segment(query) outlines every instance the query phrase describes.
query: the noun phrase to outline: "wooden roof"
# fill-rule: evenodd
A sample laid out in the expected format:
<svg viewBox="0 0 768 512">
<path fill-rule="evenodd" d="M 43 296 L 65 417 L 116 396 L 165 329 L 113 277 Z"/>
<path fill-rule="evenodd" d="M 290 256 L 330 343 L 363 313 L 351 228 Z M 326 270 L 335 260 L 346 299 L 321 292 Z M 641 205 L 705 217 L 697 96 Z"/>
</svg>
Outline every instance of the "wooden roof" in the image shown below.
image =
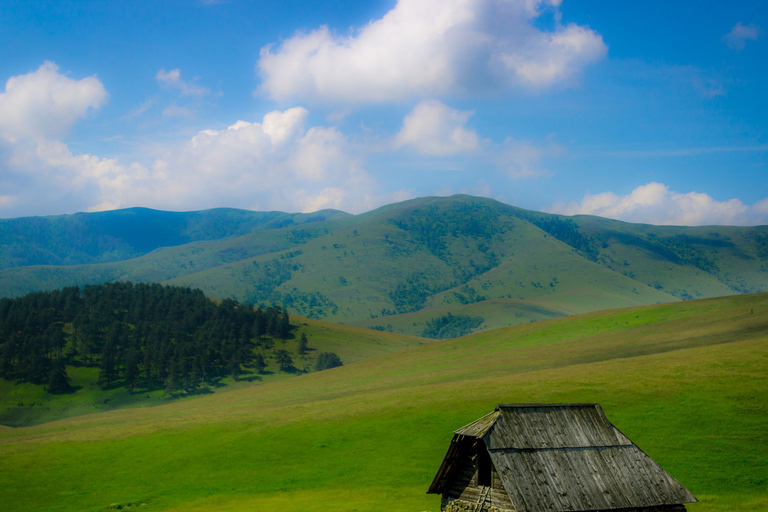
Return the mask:
<svg viewBox="0 0 768 512">
<path fill-rule="evenodd" d="M 552 512 L 598 510 L 665 505 L 693 502 L 697 499 L 609 422 L 598 404 L 500 404 L 494 412 L 456 431 L 453 442 L 428 492 L 440 493 L 445 482 L 449 479 L 454 460 L 458 455 L 460 441 L 468 437 L 482 440 L 488 449 L 497 472 L 517 512 Z"/>
<path fill-rule="evenodd" d="M 500 413 L 497 410 L 455 431 L 454 434 L 473 437 L 483 437 L 486 433 L 499 417 Z"/>
</svg>

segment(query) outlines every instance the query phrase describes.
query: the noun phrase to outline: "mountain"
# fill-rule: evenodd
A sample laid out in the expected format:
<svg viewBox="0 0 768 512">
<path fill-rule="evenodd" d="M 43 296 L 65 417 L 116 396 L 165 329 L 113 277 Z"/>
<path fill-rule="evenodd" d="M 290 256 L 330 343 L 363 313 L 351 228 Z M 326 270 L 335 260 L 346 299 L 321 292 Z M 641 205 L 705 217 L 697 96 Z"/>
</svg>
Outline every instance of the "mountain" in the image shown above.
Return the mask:
<svg viewBox="0 0 768 512">
<path fill-rule="evenodd" d="M 768 291 L 768 226 L 752 227 L 709 226 L 687 227 L 640 225 L 588 216 L 567 217 L 519 209 L 490 199 L 460 196 L 413 199 L 354 216 L 332 211 L 303 216 L 271 212 L 276 218 L 258 223 L 251 232 L 236 237 L 232 231 L 205 231 L 213 239 L 157 249 L 132 259 L 67 266 L 20 266 L 0 271 L 0 296 L 15 296 L 34 290 L 119 280 L 160 282 L 202 288 L 210 297 L 284 306 L 292 313 L 347 324 L 418 335 L 446 336 L 604 309 L 755 292 Z M 85 229 L 83 239 L 92 240 L 93 234 Z M 290 226 L 275 221 L 290 218 Z"/>
<path fill-rule="evenodd" d="M 22 428 L 0 428 L 0 499 L 5 509 L 48 512 L 129 510 L 196 511 L 276 510 L 285 511 L 439 511 L 440 498 L 425 494 L 450 442 L 453 431 L 487 413 L 499 403 L 540 402 L 599 402 L 611 422 L 701 500 L 688 510 L 748 512 L 768 509 L 768 475 L 765 455 L 768 451 L 768 342 L 768 295 L 762 294 L 682 302 L 595 313 L 496 330 L 410 348 L 325 371 L 153 407 L 100 412 Z"/>
<path fill-rule="evenodd" d="M 34 265 L 74 265 L 120 261 L 141 256 L 161 247 L 175 246 L 203 240 L 216 240 L 259 231 L 347 216 L 342 212 L 328 210 L 310 214 L 288 214 L 281 212 L 256 212 L 225 208 L 192 212 L 171 212 L 140 208 L 56 216 L 0 219 L 0 269 Z"/>
</svg>

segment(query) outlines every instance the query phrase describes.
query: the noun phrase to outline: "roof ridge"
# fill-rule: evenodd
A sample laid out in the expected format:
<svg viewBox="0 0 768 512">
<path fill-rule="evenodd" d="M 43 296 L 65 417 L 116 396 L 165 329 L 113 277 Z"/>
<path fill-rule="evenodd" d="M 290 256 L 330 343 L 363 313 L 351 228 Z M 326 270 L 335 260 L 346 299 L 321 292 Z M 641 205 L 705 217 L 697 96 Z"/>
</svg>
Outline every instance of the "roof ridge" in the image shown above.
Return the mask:
<svg viewBox="0 0 768 512">
<path fill-rule="evenodd" d="M 600 407 L 598 403 L 501 403 L 496 406 L 497 411 L 501 408 L 545 408 L 568 407 Z"/>
<path fill-rule="evenodd" d="M 454 434 L 467 435 L 474 437 L 482 437 L 496 422 L 501 415 L 501 414 L 498 410 L 494 410 L 478 419 L 454 431 Z M 489 417 L 493 416 L 493 418 Z"/>
</svg>

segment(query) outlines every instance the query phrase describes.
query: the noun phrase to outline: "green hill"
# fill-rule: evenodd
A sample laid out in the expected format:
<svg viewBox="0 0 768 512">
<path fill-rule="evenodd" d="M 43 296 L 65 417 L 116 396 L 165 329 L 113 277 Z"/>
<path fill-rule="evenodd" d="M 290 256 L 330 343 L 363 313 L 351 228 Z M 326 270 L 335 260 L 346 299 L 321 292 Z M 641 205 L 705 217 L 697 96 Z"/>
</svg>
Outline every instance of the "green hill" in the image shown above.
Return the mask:
<svg viewBox="0 0 768 512">
<path fill-rule="evenodd" d="M 74 266 L 26 266 L 0 270 L 0 295 L 17 296 L 32 290 L 123 280 L 177 284 L 203 289 L 210 297 L 286 307 L 291 313 L 348 324 L 419 335 L 432 323 L 450 313 L 480 319 L 476 331 L 604 309 L 736 294 L 768 291 L 768 227 L 674 227 L 631 224 L 594 217 L 567 217 L 528 211 L 487 199 L 465 196 L 444 198 L 422 198 L 391 205 L 357 216 L 329 213 L 326 220 L 308 216 L 304 225 L 263 224 L 255 231 L 241 236 L 164 248 L 129 260 Z"/>
<path fill-rule="evenodd" d="M 112 211 L 55 216 L 0 219 L 0 269 L 34 265 L 69 265 L 120 261 L 140 256 L 162 247 L 176 246 L 203 240 L 216 240 L 264 230 L 345 217 L 346 213 L 328 210 L 310 214 L 288 214 L 281 212 L 260 212 L 223 208 L 193 212 L 169 212 L 139 207 Z"/>
<path fill-rule="evenodd" d="M 135 509 L 145 510 L 418 511 L 439 509 L 439 498 L 425 494 L 455 429 L 492 410 L 499 402 L 600 402 L 612 422 L 695 494 L 701 503 L 689 505 L 691 511 L 759 511 L 768 508 L 768 392 L 768 295 L 746 295 L 599 312 L 502 329 L 411 348 L 322 372 L 150 408 L 114 411 L 65 419 L 31 427 L 0 430 L 0 501 L 10 510 L 46 511 Z"/>
</svg>

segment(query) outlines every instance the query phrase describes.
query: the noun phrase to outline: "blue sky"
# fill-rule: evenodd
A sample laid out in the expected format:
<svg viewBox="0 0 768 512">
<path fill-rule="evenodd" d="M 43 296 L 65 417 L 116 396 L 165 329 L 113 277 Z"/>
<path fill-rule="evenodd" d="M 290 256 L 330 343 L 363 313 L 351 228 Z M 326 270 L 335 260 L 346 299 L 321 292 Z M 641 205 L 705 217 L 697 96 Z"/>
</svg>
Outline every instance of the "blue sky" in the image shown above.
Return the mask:
<svg viewBox="0 0 768 512">
<path fill-rule="evenodd" d="M 464 193 L 491 197 L 525 208 L 569 214 L 584 213 L 657 224 L 768 224 L 768 37 L 768 8 L 766 2 L 624 2 L 560 0 L 241 1 L 5 1 L 0 9 L 0 217 L 55 214 L 138 206 L 175 210 L 233 207 L 261 210 L 306 211 L 335 208 L 356 213 L 410 197 Z"/>
</svg>

